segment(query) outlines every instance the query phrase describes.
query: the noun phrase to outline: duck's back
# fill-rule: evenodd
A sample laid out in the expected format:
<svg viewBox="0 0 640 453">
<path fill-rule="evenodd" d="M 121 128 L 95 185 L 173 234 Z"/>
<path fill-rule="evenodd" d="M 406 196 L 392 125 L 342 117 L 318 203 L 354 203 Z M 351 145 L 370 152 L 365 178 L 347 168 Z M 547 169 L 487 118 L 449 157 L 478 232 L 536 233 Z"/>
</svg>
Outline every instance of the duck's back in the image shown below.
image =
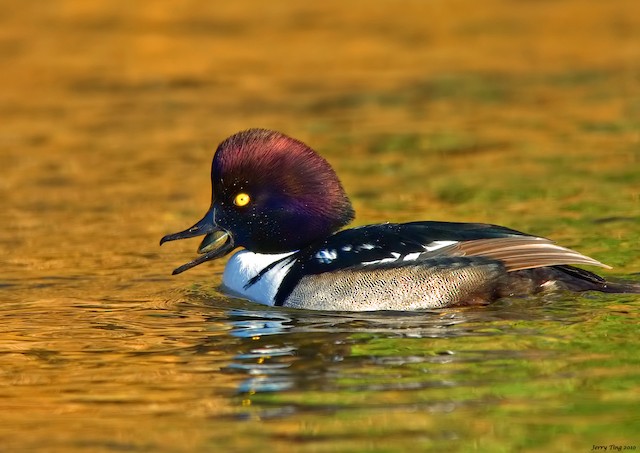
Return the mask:
<svg viewBox="0 0 640 453">
<path fill-rule="evenodd" d="M 545 290 L 564 288 L 577 291 L 588 290 L 619 292 L 622 287 L 607 282 L 596 274 L 569 266 L 575 264 L 604 265 L 593 259 L 554 244 L 549 240 L 495 225 L 437 222 L 415 222 L 404 224 L 387 224 L 373 225 L 341 231 L 316 244 L 291 254 L 275 256 L 266 264 L 264 256 L 241 251 L 228 263 L 235 267 L 234 260 L 242 263 L 244 277 L 231 286 L 226 279 L 237 271 L 225 271 L 225 285 L 238 295 L 269 305 L 322 310 L 412 310 L 487 303 L 505 296 L 530 294 Z M 251 265 L 254 259 L 262 264 Z"/>
</svg>

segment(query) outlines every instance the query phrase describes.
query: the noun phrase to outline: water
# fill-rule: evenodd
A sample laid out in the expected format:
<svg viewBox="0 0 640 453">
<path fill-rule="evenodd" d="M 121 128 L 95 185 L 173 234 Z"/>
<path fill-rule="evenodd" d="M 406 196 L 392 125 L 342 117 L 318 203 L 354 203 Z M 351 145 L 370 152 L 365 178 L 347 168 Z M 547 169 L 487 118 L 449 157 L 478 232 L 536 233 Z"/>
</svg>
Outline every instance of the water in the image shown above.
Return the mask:
<svg viewBox="0 0 640 453">
<path fill-rule="evenodd" d="M 638 352 L 634 345 L 637 332 L 637 297 L 611 303 L 610 297 L 560 298 L 551 300 L 503 301 L 485 309 L 449 310 L 426 313 L 345 314 L 278 310 L 258 307 L 198 290 L 166 301 L 85 300 L 73 299 L 15 304 L 4 309 L 2 370 L 4 418 L 2 430 L 3 444 L 16 449 L 43 448 L 63 451 L 194 451 L 257 448 L 260 444 L 316 450 L 443 448 L 451 445 L 490 451 L 495 448 L 579 448 L 603 442 L 633 442 L 637 429 Z"/>
<path fill-rule="evenodd" d="M 590 451 L 594 445 L 640 446 L 640 356 L 637 345 L 640 298 L 631 295 L 567 294 L 501 301 L 488 307 L 413 313 L 328 313 L 268 308 L 224 296 L 217 289 L 224 262 L 206 264 L 174 278 L 170 270 L 194 257 L 197 240 L 158 246 L 160 236 L 189 226 L 204 213 L 209 201 L 208 167 L 215 144 L 238 129 L 260 126 L 282 130 L 315 146 L 335 166 L 358 211 L 357 224 L 425 219 L 492 222 L 546 236 L 616 267 L 607 276 L 640 281 L 640 162 L 639 13 L 635 2 L 531 4 L 452 2 L 411 2 L 346 6 L 335 1 L 317 5 L 244 3 L 226 6 L 164 1 L 151 8 L 123 2 L 61 2 L 1 4 L 0 55 L 5 63 L 0 74 L 0 222 L 0 303 L 0 450 L 5 451 L 325 451 Z"/>
</svg>

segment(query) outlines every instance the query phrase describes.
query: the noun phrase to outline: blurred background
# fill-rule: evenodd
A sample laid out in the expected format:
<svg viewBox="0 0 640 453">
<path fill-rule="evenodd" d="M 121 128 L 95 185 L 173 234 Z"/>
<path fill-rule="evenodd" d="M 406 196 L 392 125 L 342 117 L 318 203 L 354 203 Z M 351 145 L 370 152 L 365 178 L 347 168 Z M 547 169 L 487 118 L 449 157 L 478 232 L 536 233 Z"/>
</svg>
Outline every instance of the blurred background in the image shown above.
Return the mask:
<svg viewBox="0 0 640 453">
<path fill-rule="evenodd" d="M 417 220 L 485 221 L 549 237 L 616 267 L 608 275 L 618 277 L 640 272 L 640 4 L 636 0 L 486 1 L 461 0 L 218 2 L 160 0 L 155 2 L 58 0 L 47 2 L 0 1 L 0 258 L 2 265 L 0 291 L 5 319 L 2 344 L 6 408 L 13 413 L 0 432 L 20 447 L 16 428 L 40 429 L 51 414 L 104 414 L 98 400 L 61 398 L 62 377 L 74 374 L 68 369 L 58 369 L 51 358 L 70 354 L 80 369 L 74 392 L 84 394 L 95 387 L 93 365 L 83 369 L 80 351 L 101 349 L 119 357 L 129 350 L 154 351 L 171 336 L 182 336 L 168 325 L 149 324 L 153 313 L 175 313 L 186 310 L 196 329 L 205 320 L 229 329 L 226 312 L 207 312 L 207 301 L 184 308 L 185 289 L 215 291 L 224 262 L 202 266 L 175 278 L 170 270 L 194 257 L 197 239 L 158 247 L 160 236 L 191 226 L 206 210 L 210 201 L 209 165 L 217 144 L 232 133 L 251 127 L 273 128 L 304 141 L 324 155 L 336 169 L 357 210 L 356 224 Z M 192 413 L 189 405 L 175 404 L 182 414 L 236 413 L 219 393 Z M 155 414 L 149 404 L 168 410 L 154 393 L 136 414 Z M 68 451 L 81 431 L 61 435 L 60 449 Z M 149 441 L 153 450 L 173 436 L 170 429 Z M 111 428 L 126 438 L 114 408 Z M 142 371 L 131 367 L 121 382 L 128 383 Z M 223 389 L 237 388 L 231 377 L 219 378 Z M 36 430 L 34 445 L 53 434 Z M 216 305 L 236 303 L 217 294 Z M 123 340 L 133 331 L 141 333 L 137 341 Z M 568 441 L 580 447 L 580 433 Z M 112 354 L 98 362 L 110 364 Z"/>
<path fill-rule="evenodd" d="M 309 143 L 335 165 L 356 205 L 359 223 L 391 220 L 438 219 L 491 221 L 550 235 L 574 246 L 588 236 L 611 238 L 616 226 L 589 226 L 586 231 L 565 230 L 575 218 L 637 217 L 639 199 L 640 41 L 635 1 L 598 1 L 524 2 L 492 0 L 482 5 L 456 0 L 303 4 L 294 3 L 163 1 L 154 3 L 54 1 L 46 4 L 3 2 L 0 35 L 2 131 L 0 137 L 4 233 L 0 236 L 9 256 L 12 276 L 45 266 L 64 274 L 88 267 L 121 266 L 135 253 L 153 253 L 154 260 L 143 259 L 146 271 L 174 266 L 173 251 L 192 249 L 188 243 L 167 246 L 159 260 L 155 259 L 157 238 L 192 224 L 209 206 L 209 162 L 219 141 L 237 131 L 251 127 L 275 128 Z"/>
</svg>

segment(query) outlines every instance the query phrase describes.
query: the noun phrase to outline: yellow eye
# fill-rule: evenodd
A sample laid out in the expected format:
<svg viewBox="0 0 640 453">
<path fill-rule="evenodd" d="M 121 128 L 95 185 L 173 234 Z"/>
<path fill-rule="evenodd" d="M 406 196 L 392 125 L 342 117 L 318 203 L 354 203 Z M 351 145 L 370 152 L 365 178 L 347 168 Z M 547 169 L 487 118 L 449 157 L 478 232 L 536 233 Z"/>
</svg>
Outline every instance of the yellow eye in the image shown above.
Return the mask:
<svg viewBox="0 0 640 453">
<path fill-rule="evenodd" d="M 236 206 L 243 207 L 247 205 L 250 201 L 250 197 L 248 194 L 244 193 L 240 193 L 235 196 L 234 201 L 233 201 Z"/>
</svg>

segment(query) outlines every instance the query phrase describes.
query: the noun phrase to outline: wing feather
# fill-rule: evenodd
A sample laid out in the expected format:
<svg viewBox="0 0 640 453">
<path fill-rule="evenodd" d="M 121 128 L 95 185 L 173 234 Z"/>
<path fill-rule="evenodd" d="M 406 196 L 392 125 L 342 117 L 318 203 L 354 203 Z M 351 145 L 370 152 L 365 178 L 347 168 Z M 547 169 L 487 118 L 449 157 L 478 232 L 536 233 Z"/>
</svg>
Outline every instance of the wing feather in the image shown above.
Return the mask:
<svg viewBox="0 0 640 453">
<path fill-rule="evenodd" d="M 573 250 L 559 246 L 547 239 L 530 236 L 523 236 L 519 237 L 512 237 L 472 240 L 460 242 L 452 246 L 438 250 L 452 256 L 481 256 L 498 260 L 504 263 L 508 272 L 533 268 L 550 266 L 574 264 L 592 265 L 610 269 L 611 267 Z"/>
</svg>

